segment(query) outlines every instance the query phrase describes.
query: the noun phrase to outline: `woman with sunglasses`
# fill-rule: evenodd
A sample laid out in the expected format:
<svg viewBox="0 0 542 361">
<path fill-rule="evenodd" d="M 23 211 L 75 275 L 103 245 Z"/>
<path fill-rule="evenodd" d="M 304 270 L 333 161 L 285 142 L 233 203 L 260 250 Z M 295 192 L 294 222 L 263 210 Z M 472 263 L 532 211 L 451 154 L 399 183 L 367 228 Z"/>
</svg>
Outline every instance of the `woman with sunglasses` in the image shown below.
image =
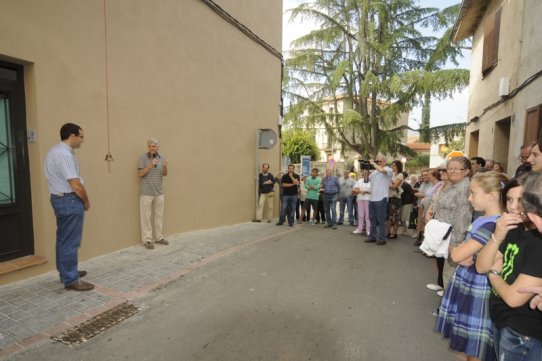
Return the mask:
<svg viewBox="0 0 542 361">
<path fill-rule="evenodd" d="M 401 196 L 402 189 L 401 187 L 405 177 L 402 175 L 403 167 L 402 163 L 398 160 L 394 160 L 391 165 L 393 173 L 393 177 L 389 185 L 386 228 L 387 238 L 392 239 L 397 239 L 397 232 L 399 224 L 401 221 L 401 209 L 402 205 Z"/>
<path fill-rule="evenodd" d="M 418 225 L 419 235 L 418 240 L 414 242 L 414 246 L 420 246 L 422 242 L 423 238 L 423 234 L 425 225 L 425 217 L 426 213 L 429 208 L 433 196 L 440 190 L 444 183 L 441 178 L 441 173 L 446 171 L 446 169 L 431 168 L 427 172 L 427 180 L 430 185 L 423 193 L 419 192 L 415 195 L 420 199 L 418 210 Z"/>
<path fill-rule="evenodd" d="M 542 286 L 542 221 L 542 174 L 533 172 L 511 181 L 503 191 L 507 212 L 502 215 L 496 223 L 496 228 L 490 240 L 477 257 L 476 268 L 479 273 L 486 273 L 493 289 L 489 302 L 491 320 L 494 324 L 495 350 L 499 360 L 513 361 L 518 360 L 529 361 L 542 359 L 542 312 L 530 308 L 529 303 L 533 293 L 520 293 L 520 289 Z M 535 222 L 536 226 L 530 221 L 531 217 Z"/>
</svg>

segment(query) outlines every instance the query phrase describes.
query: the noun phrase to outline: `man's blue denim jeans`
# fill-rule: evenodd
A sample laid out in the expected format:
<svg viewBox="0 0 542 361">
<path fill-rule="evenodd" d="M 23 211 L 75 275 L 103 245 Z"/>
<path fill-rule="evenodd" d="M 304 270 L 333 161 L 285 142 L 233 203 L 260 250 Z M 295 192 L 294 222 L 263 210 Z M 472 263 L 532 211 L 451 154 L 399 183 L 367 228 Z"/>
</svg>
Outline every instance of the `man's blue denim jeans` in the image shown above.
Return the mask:
<svg viewBox="0 0 542 361">
<path fill-rule="evenodd" d="M 64 196 L 51 195 L 51 202 L 56 218 L 57 223 L 56 242 L 56 266 L 59 273 L 61 281 L 65 286 L 75 282 L 79 279 L 78 270 L 78 249 L 80 246 L 82 235 L 84 216 L 84 206 L 82 201 L 74 194 L 69 194 Z"/>
<path fill-rule="evenodd" d="M 383 240 L 387 240 L 386 233 L 387 204 L 387 198 L 385 198 L 380 201 L 370 201 L 369 204 L 370 230 L 369 240 L 376 240 L 378 234 L 378 239 Z"/>
<path fill-rule="evenodd" d="M 325 212 L 326 216 L 327 224 L 332 226 L 336 225 L 337 221 L 336 214 L 336 206 L 338 198 L 338 194 L 324 194 L 324 200 L 323 198 Z"/>
<path fill-rule="evenodd" d="M 504 327 L 500 329 L 494 326 L 494 334 L 495 350 L 498 360 L 515 361 L 538 361 L 542 360 L 542 341 L 536 338 L 524 336 L 520 334 L 508 327 Z"/>
<path fill-rule="evenodd" d="M 343 197 L 339 198 L 339 211 L 340 209 L 339 218 L 339 223 L 343 223 L 344 220 L 345 206 L 347 206 L 348 214 L 348 220 L 351 225 L 355 224 L 354 223 L 353 199 L 352 196 L 346 196 L 348 197 Z"/>
<path fill-rule="evenodd" d="M 287 215 L 289 225 L 293 225 L 294 223 L 296 205 L 298 199 L 298 195 L 283 195 L 282 198 L 281 215 L 280 213 L 279 223 L 284 223 Z"/>
</svg>

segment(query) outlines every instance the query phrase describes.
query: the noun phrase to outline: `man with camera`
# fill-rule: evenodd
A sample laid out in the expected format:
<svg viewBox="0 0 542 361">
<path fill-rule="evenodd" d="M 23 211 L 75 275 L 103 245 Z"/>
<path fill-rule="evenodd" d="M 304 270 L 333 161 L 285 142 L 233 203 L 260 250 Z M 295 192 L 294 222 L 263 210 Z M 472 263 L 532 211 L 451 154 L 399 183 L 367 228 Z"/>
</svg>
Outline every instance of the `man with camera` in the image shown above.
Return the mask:
<svg viewBox="0 0 542 361">
<path fill-rule="evenodd" d="M 377 245 L 385 245 L 387 240 L 386 231 L 387 208 L 389 188 L 393 175 L 392 168 L 386 165 L 387 160 L 385 156 L 379 154 L 374 161 L 372 160 L 369 161 L 374 170 L 370 175 L 369 178 L 371 186 L 370 191 L 369 209 L 370 223 L 371 224 L 369 237 L 365 242 L 369 243 L 376 242 Z"/>
<path fill-rule="evenodd" d="M 163 238 L 162 230 L 163 220 L 164 201 L 163 186 L 163 176 L 167 176 L 168 171 L 166 159 L 158 153 L 159 147 L 158 139 L 152 138 L 147 141 L 148 152 L 141 156 L 138 163 L 138 175 L 141 181 L 140 194 L 140 213 L 141 233 L 143 245 L 149 249 L 154 249 L 154 243 L 166 245 L 170 243 Z M 154 239 L 153 236 L 153 230 L 151 224 L 151 216 L 153 216 L 154 224 Z"/>
</svg>

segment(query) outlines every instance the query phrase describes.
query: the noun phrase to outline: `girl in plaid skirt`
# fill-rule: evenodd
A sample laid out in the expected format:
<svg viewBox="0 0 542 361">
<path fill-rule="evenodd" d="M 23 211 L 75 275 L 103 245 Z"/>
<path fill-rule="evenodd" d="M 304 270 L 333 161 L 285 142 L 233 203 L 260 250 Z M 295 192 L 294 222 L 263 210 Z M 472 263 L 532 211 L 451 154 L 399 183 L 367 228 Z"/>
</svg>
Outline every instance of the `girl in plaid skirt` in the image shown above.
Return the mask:
<svg viewBox="0 0 542 361">
<path fill-rule="evenodd" d="M 469 200 L 476 211 L 484 212 L 484 215 L 476 219 L 469 228 L 464 242 L 450 252 L 451 259 L 459 264 L 446 288 L 440 307 L 435 329 L 445 337 L 450 339 L 450 348 L 461 354 L 464 360 L 496 360 L 493 345 L 493 328 L 489 315 L 488 301 L 491 290 L 487 275 L 477 273 L 474 263 L 477 254 L 489 240 L 495 229 L 495 222 L 502 212 L 500 200 L 500 193 L 508 180 L 504 174 L 494 172 L 476 173 L 471 182 Z"/>
</svg>

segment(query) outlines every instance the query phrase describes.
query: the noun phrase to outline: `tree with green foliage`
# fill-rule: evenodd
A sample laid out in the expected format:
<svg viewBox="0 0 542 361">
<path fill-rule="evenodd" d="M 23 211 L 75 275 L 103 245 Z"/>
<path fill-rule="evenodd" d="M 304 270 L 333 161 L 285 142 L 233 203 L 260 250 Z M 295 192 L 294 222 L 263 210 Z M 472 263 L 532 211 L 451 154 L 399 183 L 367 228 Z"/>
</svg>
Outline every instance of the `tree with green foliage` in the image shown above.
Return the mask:
<svg viewBox="0 0 542 361">
<path fill-rule="evenodd" d="M 413 173 L 422 169 L 427 168 L 429 167 L 430 161 L 430 156 L 428 155 L 422 154 L 424 155 L 417 154 L 417 155 L 407 160 L 406 164 L 406 168 L 408 169 L 410 173 Z"/>
<path fill-rule="evenodd" d="M 397 126 L 399 116 L 408 112 L 413 106 L 422 105 L 424 112 L 421 129 L 421 138 L 427 138 L 430 133 L 428 117 L 431 97 L 444 98 L 468 85 L 469 71 L 464 69 L 442 69 L 443 64 L 451 59 L 453 63 L 460 54 L 460 49 L 449 44 L 449 29 L 441 39 L 423 35 L 419 29 L 431 27 L 435 30 L 451 27 L 459 9 L 459 4 L 443 10 L 435 8 L 420 8 L 414 0 L 315 0 L 290 10 L 292 19 L 311 19 L 319 24 L 320 28 L 294 41 L 293 48 L 285 64 L 283 94 L 290 104 L 285 115 L 285 123 L 293 127 L 312 127 L 323 125 L 328 133 L 342 145 L 358 153 L 364 158 L 373 158 L 380 152 L 393 155 L 402 154 L 412 156 L 414 152 L 399 142 L 407 126 Z M 445 139 L 450 139 L 466 127 L 462 124 L 444 129 Z M 330 113 L 325 111 L 324 105 L 343 110 Z"/>
<path fill-rule="evenodd" d="M 465 147 L 464 145 L 464 141 L 465 141 L 464 137 L 458 137 L 457 139 L 447 142 L 446 141 L 446 146 L 442 147 L 439 151 L 439 155 L 443 156 L 441 157 L 446 157 L 450 152 L 455 151 L 461 151 L 463 152 Z"/>
<path fill-rule="evenodd" d="M 303 155 L 311 156 L 311 160 L 318 160 L 320 153 L 313 134 L 307 131 L 301 130 L 288 130 L 283 133 L 282 142 L 282 154 L 290 157 L 292 163 L 300 163 L 301 157 Z"/>
</svg>

